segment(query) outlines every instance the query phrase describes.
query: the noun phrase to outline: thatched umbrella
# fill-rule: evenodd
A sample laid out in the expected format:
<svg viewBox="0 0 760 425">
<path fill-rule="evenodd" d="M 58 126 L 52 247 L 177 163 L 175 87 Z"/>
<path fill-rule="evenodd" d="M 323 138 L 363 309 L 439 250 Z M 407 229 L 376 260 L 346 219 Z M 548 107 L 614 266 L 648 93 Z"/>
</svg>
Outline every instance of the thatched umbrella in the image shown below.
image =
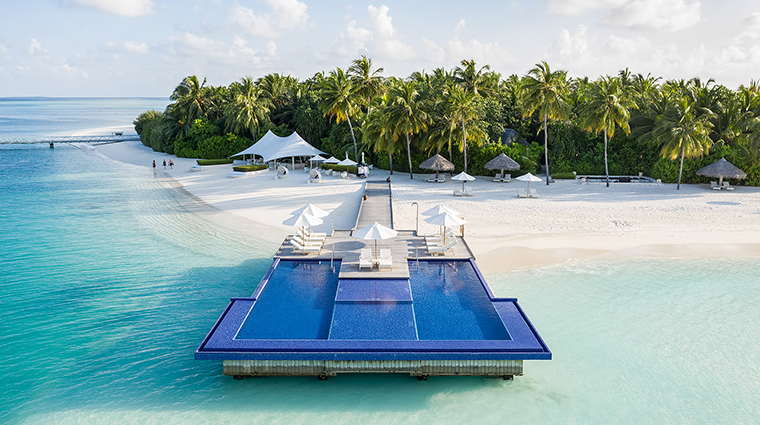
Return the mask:
<svg viewBox="0 0 760 425">
<path fill-rule="evenodd" d="M 505 170 L 520 170 L 520 165 L 515 161 L 503 153 L 501 154 L 485 164 L 485 168 L 491 170 L 499 169 L 501 172 L 500 179 L 503 179 Z"/>
<path fill-rule="evenodd" d="M 453 171 L 455 167 L 454 164 L 449 161 L 439 154 L 437 154 L 422 162 L 419 167 L 425 169 L 434 170 L 436 173 L 436 180 L 438 180 L 440 170 L 441 171 Z"/>
<path fill-rule="evenodd" d="M 712 164 L 702 168 L 695 173 L 701 176 L 719 178 L 719 186 L 722 186 L 724 178 L 729 178 L 742 179 L 746 178 L 746 173 L 723 158 Z"/>
</svg>

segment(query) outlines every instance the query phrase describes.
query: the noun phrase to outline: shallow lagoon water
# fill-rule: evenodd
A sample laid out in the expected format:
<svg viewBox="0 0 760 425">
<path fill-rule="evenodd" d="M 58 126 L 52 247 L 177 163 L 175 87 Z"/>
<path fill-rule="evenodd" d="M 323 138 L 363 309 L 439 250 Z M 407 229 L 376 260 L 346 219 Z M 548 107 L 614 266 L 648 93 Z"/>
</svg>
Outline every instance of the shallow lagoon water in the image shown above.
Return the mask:
<svg viewBox="0 0 760 425">
<path fill-rule="evenodd" d="M 240 240 L 239 234 L 193 212 L 187 198 L 165 187 L 149 170 L 109 161 L 85 149 L 59 147 L 0 150 L 2 223 L 0 309 L 0 375 L 5 394 L 0 402 L 0 422 L 107 423 L 267 422 L 272 423 L 426 423 L 479 422 L 594 423 L 627 422 L 678 423 L 720 422 L 751 423 L 758 417 L 760 358 L 756 348 L 760 319 L 757 260 L 647 260 L 588 262 L 486 276 L 497 296 L 516 296 L 554 353 L 554 360 L 526 362 L 525 375 L 510 382 L 493 379 L 440 377 L 421 382 L 407 376 L 342 375 L 322 383 L 313 378 L 269 378 L 235 381 L 222 375 L 219 363 L 193 360 L 193 352 L 231 297 L 250 295 L 271 262 L 275 247 Z"/>
<path fill-rule="evenodd" d="M 88 150 L 62 146 L 50 151 L 47 147 L 0 148 L 0 386 L 0 422 L 9 423 L 358 423 L 755 423 L 760 414 L 760 353 L 756 350 L 760 324 L 760 297 L 757 259 L 636 259 L 628 261 L 586 261 L 526 271 L 485 275 L 497 296 L 515 296 L 554 353 L 554 360 L 525 362 L 525 375 L 512 381 L 464 377 L 435 377 L 423 383 L 407 376 L 341 375 L 322 383 L 314 378 L 266 378 L 237 381 L 221 375 L 221 363 L 193 360 L 193 352 L 232 296 L 249 296 L 269 266 L 276 247 L 241 238 L 241 233 L 209 218 L 188 199 L 165 186 L 150 170 L 109 161 Z"/>
</svg>

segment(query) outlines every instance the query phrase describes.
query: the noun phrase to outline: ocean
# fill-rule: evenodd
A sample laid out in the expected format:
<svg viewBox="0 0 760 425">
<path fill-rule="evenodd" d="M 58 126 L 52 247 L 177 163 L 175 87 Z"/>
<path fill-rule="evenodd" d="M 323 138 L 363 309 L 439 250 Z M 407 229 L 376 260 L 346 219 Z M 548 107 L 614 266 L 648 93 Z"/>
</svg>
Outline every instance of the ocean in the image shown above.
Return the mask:
<svg viewBox="0 0 760 425">
<path fill-rule="evenodd" d="M 238 381 L 221 375 L 221 363 L 194 360 L 192 354 L 232 296 L 249 296 L 271 263 L 276 247 L 251 241 L 169 186 L 149 169 L 112 161 L 89 149 L 60 144 L 55 147 L 0 145 L 0 423 L 164 423 L 280 423 L 285 424 L 426 423 L 756 423 L 760 413 L 760 352 L 756 349 L 760 324 L 759 259 L 648 259 L 579 261 L 531 270 L 485 275 L 497 295 L 517 298 L 555 355 L 553 360 L 525 362 L 525 375 L 510 381 L 472 377 L 432 377 L 425 383 L 404 375 L 341 375 L 322 382 L 310 377 L 251 378 Z M 57 109 L 58 119 L 44 115 L 52 106 L 41 100 L 28 110 L 41 123 L 69 122 L 72 129 L 128 124 L 136 116 L 77 122 L 90 99 L 72 100 Z M 0 123 L 18 128 L 10 137 L 32 137 L 48 133 L 56 124 L 28 128 L 8 115 L 0 102 Z M 116 110 L 143 102 L 138 99 L 100 99 Z M 145 109 L 156 108 L 156 100 L 144 100 Z"/>
</svg>

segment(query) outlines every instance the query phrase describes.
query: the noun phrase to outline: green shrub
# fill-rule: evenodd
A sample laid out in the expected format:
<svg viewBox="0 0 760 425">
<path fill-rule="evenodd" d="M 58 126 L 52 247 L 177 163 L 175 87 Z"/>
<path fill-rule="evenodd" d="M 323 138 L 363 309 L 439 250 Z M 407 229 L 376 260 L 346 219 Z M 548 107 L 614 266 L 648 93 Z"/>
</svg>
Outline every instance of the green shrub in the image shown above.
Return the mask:
<svg viewBox="0 0 760 425">
<path fill-rule="evenodd" d="M 348 166 L 333 164 L 323 164 L 319 167 L 324 170 L 330 169 L 339 172 L 346 171 L 351 174 L 358 174 L 358 167 L 356 166 Z"/>
<path fill-rule="evenodd" d="M 234 160 L 230 159 L 197 159 L 197 164 L 202 166 L 205 165 L 215 165 L 228 164 L 232 164 Z"/>
<path fill-rule="evenodd" d="M 253 164 L 255 165 L 250 165 L 234 166 L 233 169 L 235 171 L 245 172 L 249 172 L 263 170 L 268 168 L 268 164 Z"/>
<path fill-rule="evenodd" d="M 552 173 L 551 176 L 554 179 L 575 179 L 576 177 L 574 173 L 570 172 L 555 172 L 557 173 Z"/>
</svg>

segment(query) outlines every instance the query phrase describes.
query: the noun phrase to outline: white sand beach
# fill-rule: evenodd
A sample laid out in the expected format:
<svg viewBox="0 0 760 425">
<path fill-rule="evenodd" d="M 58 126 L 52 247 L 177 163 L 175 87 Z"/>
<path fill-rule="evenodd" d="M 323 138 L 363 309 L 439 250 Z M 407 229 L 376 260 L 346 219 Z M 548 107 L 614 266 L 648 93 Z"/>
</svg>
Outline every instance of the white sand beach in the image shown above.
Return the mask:
<svg viewBox="0 0 760 425">
<path fill-rule="evenodd" d="M 738 187 L 732 192 L 711 190 L 708 185 L 682 185 L 680 191 L 672 184 L 619 183 L 607 187 L 602 183 L 580 185 L 573 181 L 558 181 L 548 186 L 542 183 L 533 183 L 541 197 L 537 199 L 521 199 L 516 196 L 517 188 L 526 188 L 523 182 L 495 183 L 487 176 L 466 184 L 473 197 L 454 197 L 453 191 L 461 187 L 461 183 L 449 182 L 438 184 L 424 182 L 425 175 L 416 175 L 412 181 L 407 174 L 395 173 L 392 177 L 394 225 L 396 229 L 415 229 L 417 207 L 411 203 L 418 202 L 420 212 L 441 203 L 460 212 L 467 222 L 465 229 L 466 239 L 484 272 L 499 272 L 537 267 L 589 257 L 698 257 L 708 259 L 727 257 L 756 257 L 760 255 L 760 187 Z M 281 224 L 292 212 L 310 202 L 331 213 L 317 231 L 353 228 L 363 191 L 364 179 L 326 177 L 321 184 L 308 184 L 308 173 L 295 170 L 287 179 L 277 179 L 275 173 L 264 171 L 238 178 L 230 178 L 231 166 L 206 166 L 199 172 L 189 171 L 196 161 L 154 152 L 137 141 L 95 146 L 96 151 L 115 160 L 149 168 L 154 158 L 158 165 L 156 175 L 170 185 L 185 191 L 195 200 L 250 222 L 264 240 L 277 245 L 293 229 Z M 426 223 L 420 215 L 420 231 L 435 231 L 438 227 Z M 162 160 L 172 158 L 175 164 L 173 169 L 163 169 Z M 370 177 L 387 178 L 388 171 L 375 170 Z"/>
</svg>

